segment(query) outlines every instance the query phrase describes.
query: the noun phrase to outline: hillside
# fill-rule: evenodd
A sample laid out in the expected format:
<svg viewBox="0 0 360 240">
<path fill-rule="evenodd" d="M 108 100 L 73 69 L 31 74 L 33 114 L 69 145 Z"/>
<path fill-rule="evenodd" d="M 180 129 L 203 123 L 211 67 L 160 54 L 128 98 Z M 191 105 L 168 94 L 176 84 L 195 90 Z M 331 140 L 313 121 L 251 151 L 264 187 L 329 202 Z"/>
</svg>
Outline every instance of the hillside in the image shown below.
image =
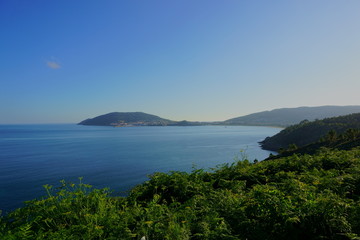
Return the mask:
<svg viewBox="0 0 360 240">
<path fill-rule="evenodd" d="M 161 118 L 157 116 L 141 112 L 113 112 L 107 114 L 101 115 L 91 119 L 87 119 L 79 123 L 79 125 L 85 125 L 108 126 L 123 126 L 136 125 L 157 126 L 168 125 L 176 122 L 170 120 Z"/>
<path fill-rule="evenodd" d="M 322 119 L 326 118 L 333 117 L 355 113 L 360 113 L 360 106 L 321 106 L 319 107 L 310 107 L 288 108 L 284 108 L 250 114 L 245 116 L 234 118 L 224 121 L 223 124 L 232 125 L 244 125 L 267 126 L 280 126 L 284 127 L 299 123 L 305 119 L 311 121 L 318 119 Z"/>
<path fill-rule="evenodd" d="M 348 129 L 353 129 L 356 133 L 360 128 L 360 113 L 355 113 L 357 114 L 352 114 L 338 117 L 328 118 L 322 120 L 318 120 L 310 122 L 308 121 L 304 121 L 300 123 L 286 128 L 277 134 L 271 137 L 267 137 L 264 141 L 261 142 L 262 149 L 277 151 L 280 149 L 287 149 L 291 145 L 295 144 L 297 148 L 298 147 L 304 147 L 304 146 L 312 143 L 316 143 L 321 140 L 325 140 L 334 141 L 334 142 L 338 139 L 338 135 L 346 133 L 349 135 L 354 134 Z"/>
</svg>

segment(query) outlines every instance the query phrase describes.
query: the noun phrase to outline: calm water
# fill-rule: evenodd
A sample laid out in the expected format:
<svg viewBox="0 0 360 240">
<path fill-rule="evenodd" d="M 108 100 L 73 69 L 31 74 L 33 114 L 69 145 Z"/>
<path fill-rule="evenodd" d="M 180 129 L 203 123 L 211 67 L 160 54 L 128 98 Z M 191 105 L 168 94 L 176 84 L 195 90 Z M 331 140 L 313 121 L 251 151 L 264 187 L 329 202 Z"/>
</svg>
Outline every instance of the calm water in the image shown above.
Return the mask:
<svg viewBox="0 0 360 240">
<path fill-rule="evenodd" d="M 245 150 L 249 160 L 266 158 L 270 152 L 260 149 L 257 142 L 280 131 L 278 128 L 234 126 L 235 127 L 213 126 L 181 127 L 136 127 L 122 128 L 69 125 L 0 125 L 0 208 L 5 212 L 21 206 L 23 201 L 29 200 L 43 196 L 44 192 L 42 185 L 49 184 L 58 186 L 61 179 L 76 182 L 78 177 L 84 177 L 84 182 L 100 188 L 109 186 L 115 193 L 124 195 L 131 187 L 146 180 L 148 175 L 157 171 L 167 172 L 171 170 L 190 171 L 194 166 L 207 169 L 220 164 L 232 162 L 241 150 Z"/>
</svg>

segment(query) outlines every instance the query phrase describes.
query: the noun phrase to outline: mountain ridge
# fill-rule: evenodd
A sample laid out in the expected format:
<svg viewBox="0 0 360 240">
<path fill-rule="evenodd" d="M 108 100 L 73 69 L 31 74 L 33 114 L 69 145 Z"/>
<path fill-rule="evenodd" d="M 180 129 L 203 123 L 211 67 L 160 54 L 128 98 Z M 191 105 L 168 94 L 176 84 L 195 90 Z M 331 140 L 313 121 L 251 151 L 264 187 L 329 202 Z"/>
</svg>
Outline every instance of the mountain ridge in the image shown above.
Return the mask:
<svg viewBox="0 0 360 240">
<path fill-rule="evenodd" d="M 318 119 L 322 119 L 330 117 L 334 117 L 354 113 L 360 112 L 360 106 L 356 105 L 340 106 L 325 105 L 327 106 L 306 107 L 308 106 L 299 107 L 295 108 L 284 108 L 274 109 L 269 111 L 265 111 L 254 113 L 247 115 L 226 120 L 222 123 L 229 125 L 244 125 L 267 126 L 275 126 L 286 127 L 291 125 L 296 124 L 304 120 L 312 121 Z"/>
<path fill-rule="evenodd" d="M 263 126 L 286 127 L 296 124 L 304 120 L 312 121 L 318 119 L 341 116 L 360 112 L 360 106 L 355 105 L 349 106 L 329 106 L 287 108 L 282 108 L 259 112 L 239 117 L 233 118 L 223 121 L 210 122 L 178 121 L 170 120 L 154 115 L 141 112 L 113 112 L 97 116 L 93 118 L 89 118 L 77 124 L 84 125 L 107 126 L 188 126 L 211 125 L 232 125 L 255 126 Z"/>
</svg>

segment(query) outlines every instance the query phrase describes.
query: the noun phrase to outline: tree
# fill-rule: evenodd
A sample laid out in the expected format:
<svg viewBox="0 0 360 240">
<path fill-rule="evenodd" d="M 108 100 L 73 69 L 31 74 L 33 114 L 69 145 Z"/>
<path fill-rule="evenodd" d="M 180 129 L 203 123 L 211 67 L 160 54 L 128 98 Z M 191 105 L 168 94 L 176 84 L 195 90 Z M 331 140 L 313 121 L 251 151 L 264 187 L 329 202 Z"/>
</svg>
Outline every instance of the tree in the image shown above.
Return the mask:
<svg viewBox="0 0 360 240">
<path fill-rule="evenodd" d="M 331 142 L 333 142 L 337 140 L 337 132 L 334 130 L 330 130 L 326 136 L 326 140 L 327 140 Z"/>
</svg>

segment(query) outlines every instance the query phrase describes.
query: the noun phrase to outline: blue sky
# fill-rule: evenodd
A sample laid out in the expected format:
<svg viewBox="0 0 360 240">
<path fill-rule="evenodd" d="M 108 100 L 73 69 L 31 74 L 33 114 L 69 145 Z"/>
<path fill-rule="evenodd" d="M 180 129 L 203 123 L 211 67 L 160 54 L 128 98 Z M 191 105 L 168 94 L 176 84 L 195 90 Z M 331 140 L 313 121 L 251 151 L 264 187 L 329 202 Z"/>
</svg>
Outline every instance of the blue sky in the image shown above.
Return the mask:
<svg viewBox="0 0 360 240">
<path fill-rule="evenodd" d="M 197 120 L 202 121 L 223 120 L 265 110 L 288 107 L 332 105 L 360 105 L 360 0 L 316 0 L 273 1 L 263 0 L 248 1 L 228 0 L 224 1 L 202 0 L 163 1 L 115 0 L 96 1 L 0 0 L 0 123 L 75 123 L 87 118 L 110 112 L 141 111 L 176 120 Z"/>
</svg>

